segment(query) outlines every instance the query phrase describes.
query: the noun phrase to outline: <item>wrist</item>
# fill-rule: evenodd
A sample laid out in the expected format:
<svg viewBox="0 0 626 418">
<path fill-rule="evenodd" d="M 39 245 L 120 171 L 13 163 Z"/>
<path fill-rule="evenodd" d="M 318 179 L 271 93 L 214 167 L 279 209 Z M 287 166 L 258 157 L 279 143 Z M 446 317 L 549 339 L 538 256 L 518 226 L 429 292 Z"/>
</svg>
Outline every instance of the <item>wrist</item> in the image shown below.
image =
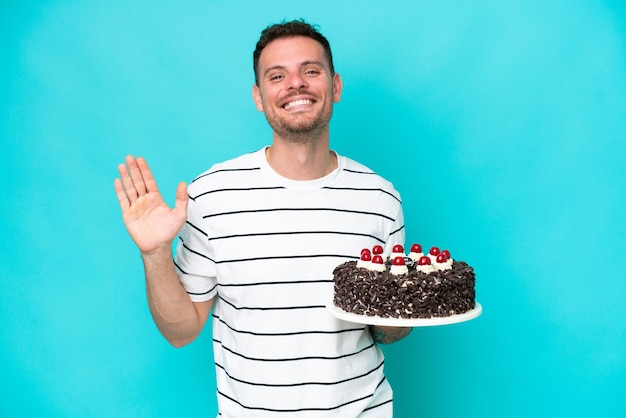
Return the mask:
<svg viewBox="0 0 626 418">
<path fill-rule="evenodd" d="M 172 252 L 171 245 L 167 245 L 169 246 L 158 247 L 152 250 L 148 251 L 141 251 L 141 256 L 145 263 L 146 262 L 152 263 L 156 263 L 167 260 L 171 261 L 172 257 Z"/>
</svg>

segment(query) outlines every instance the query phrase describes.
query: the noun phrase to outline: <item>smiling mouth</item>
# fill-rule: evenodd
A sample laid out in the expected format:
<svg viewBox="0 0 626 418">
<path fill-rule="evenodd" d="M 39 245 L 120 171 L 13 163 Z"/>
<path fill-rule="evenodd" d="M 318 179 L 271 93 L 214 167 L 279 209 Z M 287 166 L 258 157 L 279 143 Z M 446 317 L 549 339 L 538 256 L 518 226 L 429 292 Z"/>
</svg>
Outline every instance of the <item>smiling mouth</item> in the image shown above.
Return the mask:
<svg viewBox="0 0 626 418">
<path fill-rule="evenodd" d="M 300 106 L 310 105 L 314 103 L 314 101 L 310 99 L 301 99 L 293 101 L 292 101 L 285 104 L 283 107 L 286 110 L 288 110 L 295 107 Z"/>
</svg>

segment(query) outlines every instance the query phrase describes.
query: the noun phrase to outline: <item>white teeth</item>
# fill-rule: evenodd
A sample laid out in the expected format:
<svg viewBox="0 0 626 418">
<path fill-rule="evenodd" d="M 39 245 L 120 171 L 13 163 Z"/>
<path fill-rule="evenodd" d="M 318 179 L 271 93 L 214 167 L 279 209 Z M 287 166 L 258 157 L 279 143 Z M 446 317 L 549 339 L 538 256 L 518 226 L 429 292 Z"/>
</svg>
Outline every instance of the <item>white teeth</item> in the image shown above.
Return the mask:
<svg viewBox="0 0 626 418">
<path fill-rule="evenodd" d="M 284 107 L 285 109 L 289 109 L 295 106 L 305 105 L 312 104 L 312 100 L 308 99 L 300 99 L 302 100 L 298 100 L 291 102 L 287 103 Z"/>
</svg>

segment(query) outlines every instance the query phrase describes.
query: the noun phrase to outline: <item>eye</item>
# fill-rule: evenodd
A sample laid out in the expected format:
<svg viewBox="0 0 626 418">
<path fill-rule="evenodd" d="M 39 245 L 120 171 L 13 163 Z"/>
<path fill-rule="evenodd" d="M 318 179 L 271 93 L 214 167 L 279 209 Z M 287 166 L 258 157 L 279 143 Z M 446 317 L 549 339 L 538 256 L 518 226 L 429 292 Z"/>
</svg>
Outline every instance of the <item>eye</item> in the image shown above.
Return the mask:
<svg viewBox="0 0 626 418">
<path fill-rule="evenodd" d="M 320 71 L 316 69 L 308 69 L 305 71 L 305 75 L 315 76 L 320 74 Z"/>
<path fill-rule="evenodd" d="M 283 79 L 285 77 L 281 74 L 273 74 L 268 77 L 269 82 L 270 81 L 279 81 Z"/>
</svg>

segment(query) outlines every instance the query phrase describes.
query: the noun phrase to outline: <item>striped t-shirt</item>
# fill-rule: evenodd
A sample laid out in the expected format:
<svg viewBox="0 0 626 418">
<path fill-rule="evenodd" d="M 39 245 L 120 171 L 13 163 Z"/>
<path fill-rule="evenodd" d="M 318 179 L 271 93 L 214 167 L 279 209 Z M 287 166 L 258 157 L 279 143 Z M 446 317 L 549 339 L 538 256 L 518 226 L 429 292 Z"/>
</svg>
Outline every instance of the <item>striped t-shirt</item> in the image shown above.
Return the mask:
<svg viewBox="0 0 626 418">
<path fill-rule="evenodd" d="M 323 178 L 310 181 L 295 181 L 284 178 L 272 170 L 265 158 L 265 148 L 214 166 L 189 184 L 188 219 L 180 234 L 175 260 L 179 277 L 192 301 L 199 302 L 215 297 L 212 314 L 213 345 L 216 369 L 219 413 L 224 417 L 392 417 L 392 392 L 383 372 L 384 357 L 366 326 L 335 319 L 325 308 L 332 300 L 333 288 L 332 271 L 336 265 L 359 256 L 360 249 L 382 244 L 388 254 L 393 244 L 404 243 L 404 221 L 399 194 L 390 183 L 364 166 L 338 155 L 338 169 Z"/>
</svg>

